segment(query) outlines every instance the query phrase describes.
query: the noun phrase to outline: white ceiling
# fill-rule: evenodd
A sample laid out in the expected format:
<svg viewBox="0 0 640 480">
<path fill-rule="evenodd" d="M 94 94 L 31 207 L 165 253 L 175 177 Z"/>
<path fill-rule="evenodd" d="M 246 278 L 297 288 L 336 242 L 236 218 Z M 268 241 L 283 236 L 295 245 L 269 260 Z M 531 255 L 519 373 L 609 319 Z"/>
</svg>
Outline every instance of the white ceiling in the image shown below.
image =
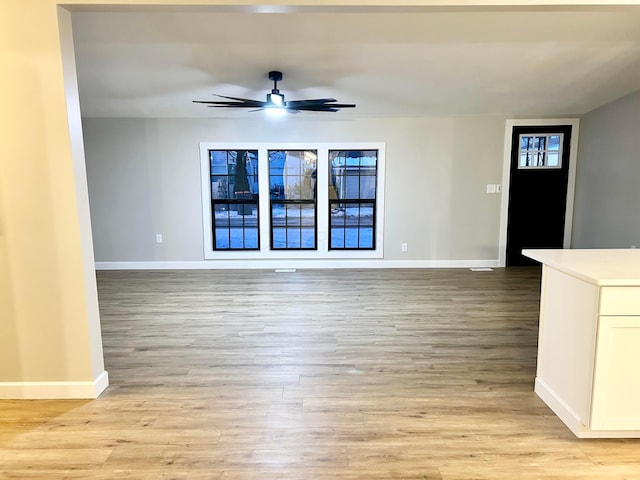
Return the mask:
<svg viewBox="0 0 640 480">
<path fill-rule="evenodd" d="M 350 117 L 460 115 L 484 115 L 533 116 L 581 114 L 640 88 L 640 7 L 597 9 L 593 8 L 470 10 L 422 9 L 349 10 L 336 7 L 332 10 L 303 10 L 290 13 L 259 13 L 229 9 L 179 11 L 166 9 L 137 11 L 74 12 L 73 21 L 82 115 L 96 117 L 232 117 L 257 115 L 252 112 L 209 108 L 191 102 L 195 99 L 210 100 L 212 93 L 263 100 L 273 84 L 267 78 L 268 70 L 282 70 L 285 78 L 278 85 L 288 100 L 331 96 L 345 103 L 357 103 L 357 108 L 336 113 L 306 113 L 301 115 Z"/>
</svg>

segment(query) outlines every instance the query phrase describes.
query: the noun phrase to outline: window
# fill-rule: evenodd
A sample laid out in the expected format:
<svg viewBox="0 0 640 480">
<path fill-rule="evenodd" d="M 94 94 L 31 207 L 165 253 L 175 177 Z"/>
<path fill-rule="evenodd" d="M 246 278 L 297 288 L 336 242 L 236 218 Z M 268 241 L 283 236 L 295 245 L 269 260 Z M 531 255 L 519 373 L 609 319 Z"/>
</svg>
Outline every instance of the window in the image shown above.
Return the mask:
<svg viewBox="0 0 640 480">
<path fill-rule="evenodd" d="M 344 249 L 375 249 L 376 188 L 377 184 L 377 162 L 378 152 L 374 150 L 329 150 L 329 205 L 330 211 L 329 248 L 333 250 Z"/>
<path fill-rule="evenodd" d="M 270 209 L 271 229 L 271 246 L 272 250 L 287 249 L 308 249 L 315 250 L 317 245 L 316 228 L 316 194 L 317 150 L 270 150 L 268 153 L 269 161 Z"/>
<path fill-rule="evenodd" d="M 518 169 L 524 169 L 555 168 L 561 168 L 562 149 L 563 133 L 556 133 L 554 134 L 526 135 L 520 135 L 519 140 L 520 147 Z"/>
<path fill-rule="evenodd" d="M 259 250 L 258 205 L 258 152 L 254 150 L 210 150 L 209 154 L 210 162 L 212 226 L 213 236 L 213 250 Z"/>
<path fill-rule="evenodd" d="M 383 257 L 384 176 L 385 146 L 381 142 L 337 143 L 256 143 L 246 142 L 222 143 L 200 142 L 204 258 L 225 260 L 262 259 L 286 260 L 291 259 L 370 259 Z"/>
</svg>

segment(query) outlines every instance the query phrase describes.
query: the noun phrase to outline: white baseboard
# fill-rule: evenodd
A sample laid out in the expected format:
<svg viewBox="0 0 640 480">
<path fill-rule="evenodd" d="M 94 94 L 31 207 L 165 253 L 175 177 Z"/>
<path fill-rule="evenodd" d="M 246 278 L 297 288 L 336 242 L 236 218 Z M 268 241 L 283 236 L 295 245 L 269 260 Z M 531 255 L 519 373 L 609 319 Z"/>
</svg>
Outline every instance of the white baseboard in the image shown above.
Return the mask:
<svg viewBox="0 0 640 480">
<path fill-rule="evenodd" d="M 363 268 L 393 268 L 397 269 L 412 268 L 475 268 L 482 267 L 499 268 L 499 260 L 424 260 L 420 261 L 400 260 L 365 259 L 304 259 L 286 260 L 271 259 L 267 260 L 217 260 L 195 261 L 151 261 L 129 262 L 95 262 L 95 270 L 173 270 L 196 269 L 274 269 L 279 268 L 320 269 Z"/>
<path fill-rule="evenodd" d="M 577 437 L 584 427 L 584 426 L 578 414 L 565 402 L 540 378 L 536 376 L 534 391 Z"/>
<path fill-rule="evenodd" d="M 93 381 L 47 382 L 0 382 L 0 399 L 95 399 L 108 387 L 108 373 L 104 371 Z"/>
<path fill-rule="evenodd" d="M 576 437 L 581 438 L 640 438 L 640 430 L 592 430 L 584 424 L 577 413 L 568 405 L 540 378 L 536 376 L 535 385 L 535 392 L 563 422 Z"/>
</svg>

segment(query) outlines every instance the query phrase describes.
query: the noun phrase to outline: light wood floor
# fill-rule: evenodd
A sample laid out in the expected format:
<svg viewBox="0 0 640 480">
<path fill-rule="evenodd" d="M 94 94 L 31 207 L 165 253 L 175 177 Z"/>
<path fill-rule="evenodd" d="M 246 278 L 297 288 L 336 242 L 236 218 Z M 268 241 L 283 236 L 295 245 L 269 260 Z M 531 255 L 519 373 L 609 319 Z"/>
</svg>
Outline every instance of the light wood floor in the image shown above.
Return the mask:
<svg viewBox="0 0 640 480">
<path fill-rule="evenodd" d="M 640 479 L 640 440 L 577 440 L 532 391 L 535 372 L 540 270 L 525 268 L 473 273 L 467 270 L 344 270 L 279 273 L 268 271 L 98 272 L 105 359 L 112 386 L 95 401 L 0 401 L 0 479 L 289 479 L 293 480 L 366 479 Z"/>
</svg>

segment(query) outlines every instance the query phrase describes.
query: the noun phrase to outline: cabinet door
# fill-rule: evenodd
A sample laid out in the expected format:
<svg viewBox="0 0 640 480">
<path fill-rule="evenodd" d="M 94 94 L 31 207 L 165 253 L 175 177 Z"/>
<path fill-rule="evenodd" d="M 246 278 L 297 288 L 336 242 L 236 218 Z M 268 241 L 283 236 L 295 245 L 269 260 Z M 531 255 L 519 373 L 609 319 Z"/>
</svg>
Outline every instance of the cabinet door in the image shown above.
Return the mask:
<svg viewBox="0 0 640 480">
<path fill-rule="evenodd" d="M 640 430 L 640 316 L 601 316 L 598 329 L 590 428 L 594 430 Z"/>
</svg>

